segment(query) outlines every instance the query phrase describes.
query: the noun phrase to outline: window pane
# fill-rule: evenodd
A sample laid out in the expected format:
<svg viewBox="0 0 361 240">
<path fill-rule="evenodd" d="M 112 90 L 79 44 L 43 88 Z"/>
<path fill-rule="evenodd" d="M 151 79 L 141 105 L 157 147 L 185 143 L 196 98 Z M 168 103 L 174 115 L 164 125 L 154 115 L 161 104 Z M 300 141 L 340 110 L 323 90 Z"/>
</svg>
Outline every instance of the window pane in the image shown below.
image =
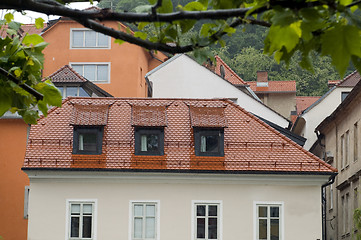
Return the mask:
<svg viewBox="0 0 361 240">
<path fill-rule="evenodd" d="M 71 214 L 80 214 L 80 204 L 71 204 Z"/>
<path fill-rule="evenodd" d="M 197 208 L 197 216 L 205 216 L 206 210 L 206 206 L 204 205 L 198 205 Z"/>
<path fill-rule="evenodd" d="M 147 135 L 141 135 L 141 151 L 147 151 Z"/>
<path fill-rule="evenodd" d="M 260 207 L 258 208 L 259 210 L 259 217 L 267 217 L 267 207 Z"/>
<path fill-rule="evenodd" d="M 148 135 L 147 136 L 147 147 L 148 151 L 158 151 L 158 135 L 150 134 Z"/>
<path fill-rule="evenodd" d="M 201 136 L 201 142 L 200 151 L 202 152 L 206 152 L 206 136 Z"/>
<path fill-rule="evenodd" d="M 98 34 L 98 46 L 101 47 L 108 47 L 108 46 L 109 40 L 108 42 L 109 37 L 103 34 L 99 33 Z"/>
<path fill-rule="evenodd" d="M 88 64 L 90 65 L 84 65 L 84 72 L 83 76 L 89 80 L 90 81 L 94 81 L 95 79 L 96 81 L 95 76 L 96 65 Z"/>
<path fill-rule="evenodd" d="M 70 237 L 79 237 L 79 217 L 71 217 L 71 228 Z"/>
<path fill-rule="evenodd" d="M 79 96 L 82 97 L 87 97 L 90 95 L 81 87 L 79 87 Z"/>
<path fill-rule="evenodd" d="M 98 65 L 97 70 L 97 81 L 107 81 L 108 79 L 108 65 Z"/>
<path fill-rule="evenodd" d="M 83 65 L 71 65 L 72 68 L 78 73 L 83 76 Z"/>
<path fill-rule="evenodd" d="M 83 233 L 82 237 L 85 238 L 91 238 L 92 236 L 91 237 L 92 221 L 92 217 L 90 216 L 84 216 L 83 219 Z"/>
<path fill-rule="evenodd" d="M 148 238 L 155 238 L 155 218 L 153 217 L 147 217 L 146 220 L 145 237 Z"/>
<path fill-rule="evenodd" d="M 208 135 L 210 136 L 206 136 L 206 152 L 218 152 L 219 150 L 219 143 L 218 139 L 219 141 L 218 135 Z"/>
<path fill-rule="evenodd" d="M 92 214 L 92 204 L 84 204 L 83 207 L 83 214 Z"/>
<path fill-rule="evenodd" d="M 267 219 L 259 219 L 259 239 L 267 239 Z"/>
<path fill-rule="evenodd" d="M 63 96 L 65 96 L 63 92 L 64 90 L 64 88 L 62 87 L 57 87 L 61 94 L 64 99 L 65 97 Z"/>
<path fill-rule="evenodd" d="M 203 218 L 197 218 L 197 238 L 205 238 L 205 219 Z"/>
<path fill-rule="evenodd" d="M 210 205 L 208 208 L 208 215 L 211 216 L 217 216 L 217 206 L 215 205 Z"/>
<path fill-rule="evenodd" d="M 72 31 L 73 35 L 72 44 L 73 47 L 83 47 L 83 31 Z"/>
<path fill-rule="evenodd" d="M 92 31 L 85 31 L 85 47 L 95 47 L 96 45 L 96 32 Z"/>
<path fill-rule="evenodd" d="M 96 144 L 97 140 L 97 134 L 95 133 L 81 133 L 83 134 L 79 134 L 79 150 L 89 151 L 92 152 L 96 152 L 97 148 Z"/>
<path fill-rule="evenodd" d="M 271 224 L 270 222 L 271 226 L 270 226 L 271 228 L 271 240 L 279 240 L 279 219 L 271 219 Z"/>
<path fill-rule="evenodd" d="M 71 96 L 78 96 L 78 87 L 66 87 L 66 97 Z"/>
<path fill-rule="evenodd" d="M 134 216 L 143 216 L 143 205 L 134 205 Z"/>
<path fill-rule="evenodd" d="M 273 217 L 279 217 L 279 207 L 270 207 L 270 216 Z"/>
<path fill-rule="evenodd" d="M 142 238 L 142 218 L 135 218 L 134 221 L 134 238 Z"/>
<path fill-rule="evenodd" d="M 147 205 L 146 208 L 146 216 L 149 216 L 154 217 L 155 215 L 155 206 L 153 205 Z"/>
<path fill-rule="evenodd" d="M 208 239 L 217 239 L 217 218 L 209 218 L 208 221 Z"/>
</svg>

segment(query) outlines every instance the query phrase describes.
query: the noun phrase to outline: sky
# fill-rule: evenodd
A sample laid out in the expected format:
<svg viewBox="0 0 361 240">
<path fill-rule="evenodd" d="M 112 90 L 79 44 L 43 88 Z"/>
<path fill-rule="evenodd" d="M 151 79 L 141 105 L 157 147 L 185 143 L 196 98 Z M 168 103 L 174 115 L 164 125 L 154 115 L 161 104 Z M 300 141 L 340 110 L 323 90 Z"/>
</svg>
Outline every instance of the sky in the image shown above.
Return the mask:
<svg viewBox="0 0 361 240">
<path fill-rule="evenodd" d="M 46 23 L 48 20 L 60 18 L 57 16 L 52 15 L 48 16 L 44 14 L 40 14 L 36 12 L 28 11 L 26 11 L 26 15 L 22 15 L 21 13 L 17 12 L 16 11 L 14 15 L 15 21 L 26 24 L 30 23 L 34 23 L 36 18 L 42 17 L 45 21 Z M 89 7 L 92 6 L 89 2 L 81 2 L 79 3 L 73 3 L 69 4 L 69 7 L 79 9 L 84 9 Z M 1 20 L 6 13 L 6 11 L 5 10 L 0 10 L 0 18 Z M 94 6 L 98 5 L 97 4 L 96 0 L 95 2 L 94 0 Z"/>
</svg>

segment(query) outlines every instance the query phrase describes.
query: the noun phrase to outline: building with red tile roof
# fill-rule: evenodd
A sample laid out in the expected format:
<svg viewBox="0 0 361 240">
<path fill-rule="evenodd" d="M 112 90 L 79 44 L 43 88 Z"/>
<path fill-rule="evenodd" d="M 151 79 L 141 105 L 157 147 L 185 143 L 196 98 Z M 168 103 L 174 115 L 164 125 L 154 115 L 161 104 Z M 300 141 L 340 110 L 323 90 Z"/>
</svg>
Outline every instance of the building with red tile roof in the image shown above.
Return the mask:
<svg viewBox="0 0 361 240">
<path fill-rule="evenodd" d="M 291 119 L 293 114 L 296 110 L 296 81 L 268 81 L 268 73 L 265 71 L 257 71 L 257 81 L 248 81 L 249 86 L 262 101 L 264 103 L 271 108 L 278 112 L 286 118 Z"/>
<path fill-rule="evenodd" d="M 236 235 L 243 239 L 251 239 L 268 233 L 258 212 L 272 208 L 277 222 L 272 225 L 272 234 L 280 239 L 321 239 L 321 186 L 333 178 L 337 170 L 307 151 L 231 101 L 214 99 L 156 99 L 124 98 L 71 98 L 64 100 L 62 108 L 53 108 L 46 118 L 39 119 L 38 124 L 31 127 L 23 170 L 29 175 L 31 190 L 29 209 L 29 239 L 43 238 L 48 240 L 56 231 L 59 240 L 72 236 L 101 239 L 112 239 L 141 238 L 145 235 L 155 239 L 188 239 L 230 239 Z M 51 210 L 45 222 L 43 216 Z M 202 209 L 209 213 L 203 217 Z M 245 220 L 238 219 L 240 213 Z M 210 219 L 202 224 L 205 217 Z"/>
<path fill-rule="evenodd" d="M 297 96 L 296 99 L 296 101 L 297 115 L 301 114 L 303 111 L 309 107 L 314 103 L 321 97 L 319 96 Z"/>
</svg>

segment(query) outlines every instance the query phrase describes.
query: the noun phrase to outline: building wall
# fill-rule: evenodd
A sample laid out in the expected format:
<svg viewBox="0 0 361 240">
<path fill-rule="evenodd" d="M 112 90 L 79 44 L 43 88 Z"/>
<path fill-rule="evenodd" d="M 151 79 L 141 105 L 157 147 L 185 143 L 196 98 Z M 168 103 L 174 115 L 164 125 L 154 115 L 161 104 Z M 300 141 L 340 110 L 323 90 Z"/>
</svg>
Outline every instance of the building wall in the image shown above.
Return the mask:
<svg viewBox="0 0 361 240">
<path fill-rule="evenodd" d="M 64 65 L 77 62 L 82 63 L 87 62 L 106 63 L 110 63 L 110 83 L 95 83 L 100 87 L 109 93 L 116 97 L 147 97 L 147 91 L 144 76 L 146 73 L 161 63 L 159 60 L 153 59 L 149 53 L 143 48 L 128 43 L 124 43 L 120 45 L 114 42 L 114 39 L 111 39 L 111 47 L 108 49 L 70 49 L 71 28 L 84 28 L 81 24 L 68 20 L 61 20 L 48 30 L 42 35 L 49 44 L 43 51 L 45 56 L 43 76 L 45 77 L 50 75 L 56 71 Z M 118 29 L 120 23 L 114 22 L 104 22 L 105 25 Z M 165 58 L 165 54 L 159 53 L 154 55 L 162 62 Z"/>
<path fill-rule="evenodd" d="M 29 181 L 27 176 L 21 169 L 25 155 L 27 132 L 28 125 L 21 119 L 0 119 L 0 174 L 1 178 L 0 185 L 0 210 L 1 214 L 0 221 L 0 236 L 2 236 L 4 240 L 25 240 L 27 237 L 27 219 L 24 219 L 24 200 L 25 186 L 29 185 Z"/>
<path fill-rule="evenodd" d="M 326 217 L 328 219 L 334 218 L 328 226 L 328 231 L 329 237 L 326 239 L 351 239 L 354 231 L 353 218 L 352 218 L 354 210 L 360 206 L 359 199 L 359 193 L 360 189 L 359 181 L 361 166 L 361 151 L 360 147 L 361 127 L 361 111 L 358 106 L 361 104 L 361 98 L 356 98 L 353 103 L 338 116 L 335 121 L 330 123 L 324 131 L 325 139 L 325 151 L 334 157 L 331 163 L 333 166 L 339 169 L 339 173 L 336 178 L 335 183 L 327 188 L 326 192 L 328 195 L 326 199 L 328 199 Z M 347 134 L 349 139 L 346 143 Z M 332 206 L 330 200 L 332 197 Z M 332 230 L 331 223 L 334 228 Z M 347 151 L 347 158 L 345 154 Z"/>
<path fill-rule="evenodd" d="M 62 177 L 60 172 L 52 173 L 45 178 L 41 176 L 45 171 L 37 174 L 38 178 L 31 178 L 30 212 L 29 223 L 29 240 L 66 239 L 65 233 L 66 223 L 66 199 L 97 199 L 97 239 L 129 239 L 129 206 L 131 200 L 159 200 L 160 206 L 160 239 L 170 239 L 177 240 L 192 239 L 192 200 L 220 201 L 222 211 L 222 240 L 255 239 L 254 232 L 254 201 L 282 202 L 284 216 L 283 239 L 303 240 L 308 239 L 321 239 L 320 179 L 315 179 L 311 176 L 293 176 L 280 177 L 278 181 L 266 176 L 247 177 L 239 175 L 223 176 L 206 175 L 202 177 L 193 174 L 187 175 L 148 174 L 136 173 L 132 174 L 118 173 L 92 174 L 92 177 L 87 177 L 78 172 L 72 173 L 72 178 Z M 322 182 L 328 178 L 324 176 Z"/>
<path fill-rule="evenodd" d="M 153 97 L 168 98 L 225 98 L 234 99 L 237 104 L 248 111 L 283 127 L 287 127 L 289 123 L 286 119 L 282 117 L 261 103 L 257 100 L 238 89 L 228 82 L 183 54 L 156 71 L 152 72 L 148 75 L 148 79 L 153 83 Z"/>
<path fill-rule="evenodd" d="M 267 99 L 267 103 L 264 103 L 268 106 L 286 118 L 291 120 L 291 111 L 295 111 L 296 109 L 296 93 L 269 93 Z"/>
</svg>

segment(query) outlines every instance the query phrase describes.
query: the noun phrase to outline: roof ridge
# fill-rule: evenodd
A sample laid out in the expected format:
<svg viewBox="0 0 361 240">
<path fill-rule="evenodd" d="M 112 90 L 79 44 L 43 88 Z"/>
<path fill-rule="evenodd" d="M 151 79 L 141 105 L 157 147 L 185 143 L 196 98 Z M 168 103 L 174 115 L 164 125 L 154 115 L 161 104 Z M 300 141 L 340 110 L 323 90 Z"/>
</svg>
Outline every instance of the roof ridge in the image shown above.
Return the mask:
<svg viewBox="0 0 361 240">
<path fill-rule="evenodd" d="M 354 70 L 353 72 L 349 74 L 345 77 L 343 79 L 339 80 L 339 82 L 335 84 L 337 86 L 341 84 L 347 80 L 352 76 L 357 73 L 357 70 Z M 335 81 L 337 81 L 336 79 Z"/>
</svg>

